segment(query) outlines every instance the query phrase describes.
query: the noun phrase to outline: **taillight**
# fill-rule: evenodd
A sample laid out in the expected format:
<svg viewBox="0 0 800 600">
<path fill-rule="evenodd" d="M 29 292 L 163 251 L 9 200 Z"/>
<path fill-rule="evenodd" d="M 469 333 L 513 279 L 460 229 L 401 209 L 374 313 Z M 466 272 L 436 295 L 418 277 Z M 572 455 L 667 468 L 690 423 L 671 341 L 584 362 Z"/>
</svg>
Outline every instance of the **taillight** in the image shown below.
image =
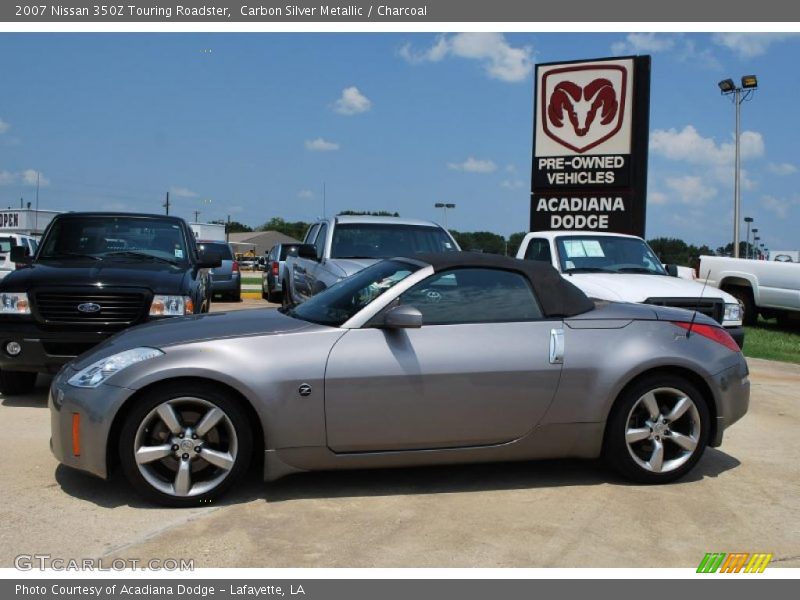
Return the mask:
<svg viewBox="0 0 800 600">
<path fill-rule="evenodd" d="M 238 261 L 233 261 L 232 264 L 232 272 L 239 272 L 239 265 Z"/>
<path fill-rule="evenodd" d="M 735 352 L 741 351 L 738 345 L 729 333 L 723 328 L 706 324 L 700 324 L 696 323 L 692 324 L 685 322 L 673 322 L 673 324 L 688 331 L 691 326 L 691 333 L 700 335 L 720 344 Z"/>
<path fill-rule="evenodd" d="M 273 260 L 272 265 L 272 272 L 273 276 L 277 277 L 279 274 L 279 262 Z"/>
</svg>

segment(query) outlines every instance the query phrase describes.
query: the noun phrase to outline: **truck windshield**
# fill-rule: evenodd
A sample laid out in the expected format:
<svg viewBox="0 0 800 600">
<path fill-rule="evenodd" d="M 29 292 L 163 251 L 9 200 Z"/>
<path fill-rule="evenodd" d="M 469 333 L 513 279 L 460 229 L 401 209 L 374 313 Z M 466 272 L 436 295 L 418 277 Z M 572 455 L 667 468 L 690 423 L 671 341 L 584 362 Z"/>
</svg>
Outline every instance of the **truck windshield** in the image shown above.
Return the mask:
<svg viewBox="0 0 800 600">
<path fill-rule="evenodd" d="M 296 307 L 285 312 L 290 316 L 315 323 L 336 327 L 340 326 L 379 296 L 420 268 L 421 267 L 406 262 L 386 260 L 372 265 L 350 277 L 340 281 Z"/>
<path fill-rule="evenodd" d="M 331 258 L 389 258 L 403 256 L 411 257 L 417 253 L 454 251 L 457 249 L 445 231 L 438 227 L 394 224 L 371 224 L 339 223 L 334 230 L 331 252 Z"/>
<path fill-rule="evenodd" d="M 117 257 L 121 260 L 168 262 L 174 264 L 184 264 L 188 258 L 187 242 L 179 224 L 174 219 L 143 218 L 120 216 L 76 216 L 62 218 L 55 221 L 43 241 L 37 260 L 100 260 L 109 257 Z"/>
<path fill-rule="evenodd" d="M 557 248 L 561 271 L 565 273 L 594 272 L 623 273 L 634 273 L 667 275 L 660 261 L 647 244 L 641 239 L 629 237 L 580 235 L 569 235 L 556 237 Z"/>
</svg>

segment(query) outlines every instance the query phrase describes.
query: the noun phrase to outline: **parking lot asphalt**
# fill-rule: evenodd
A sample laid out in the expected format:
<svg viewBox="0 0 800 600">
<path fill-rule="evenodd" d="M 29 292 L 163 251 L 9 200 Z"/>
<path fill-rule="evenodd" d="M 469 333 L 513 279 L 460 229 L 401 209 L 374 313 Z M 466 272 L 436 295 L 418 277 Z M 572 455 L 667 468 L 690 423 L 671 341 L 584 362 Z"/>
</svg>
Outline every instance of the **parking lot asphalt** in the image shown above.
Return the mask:
<svg viewBox="0 0 800 600">
<path fill-rule="evenodd" d="M 0 419 L 4 432 L 0 439 L 0 567 L 13 567 L 16 555 L 42 553 L 61 558 L 193 559 L 199 567 L 696 567 L 706 552 L 773 552 L 771 567 L 800 566 L 800 366 L 751 359 L 752 398 L 749 414 L 726 433 L 722 448 L 708 450 L 696 469 L 686 479 L 668 486 L 631 486 L 593 461 L 570 460 L 389 470 L 298 474 L 270 484 L 261 482 L 257 472 L 215 506 L 178 510 L 154 507 L 142 502 L 119 474 L 106 482 L 58 465 L 48 448 L 50 420 L 46 402 L 48 380 L 41 377 L 35 394 L 0 399 Z M 268 305 L 258 299 L 235 304 L 217 304 L 214 310 L 243 309 Z"/>
</svg>

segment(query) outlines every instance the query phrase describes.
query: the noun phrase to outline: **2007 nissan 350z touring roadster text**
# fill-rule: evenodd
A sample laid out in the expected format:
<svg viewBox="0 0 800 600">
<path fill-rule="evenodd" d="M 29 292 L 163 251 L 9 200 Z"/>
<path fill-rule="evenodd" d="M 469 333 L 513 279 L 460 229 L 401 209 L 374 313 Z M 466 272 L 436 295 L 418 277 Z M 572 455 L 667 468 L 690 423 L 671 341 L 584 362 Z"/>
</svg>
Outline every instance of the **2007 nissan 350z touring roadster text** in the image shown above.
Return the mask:
<svg viewBox="0 0 800 600">
<path fill-rule="evenodd" d="M 674 308 L 592 301 L 548 265 L 495 256 L 458 252 L 386 260 L 369 267 L 294 308 L 253 310 L 182 317 L 138 326 L 117 335 L 65 366 L 54 380 L 50 392 L 53 452 L 63 464 L 104 477 L 118 464 L 138 491 L 157 503 L 188 507 L 221 495 L 243 475 L 256 452 L 264 452 L 264 479 L 312 470 L 601 456 L 628 479 L 644 483 L 668 483 L 693 469 L 707 445 L 720 446 L 725 429 L 745 414 L 749 400 L 748 367 L 736 343 L 716 322 L 700 314 Z"/>
</svg>

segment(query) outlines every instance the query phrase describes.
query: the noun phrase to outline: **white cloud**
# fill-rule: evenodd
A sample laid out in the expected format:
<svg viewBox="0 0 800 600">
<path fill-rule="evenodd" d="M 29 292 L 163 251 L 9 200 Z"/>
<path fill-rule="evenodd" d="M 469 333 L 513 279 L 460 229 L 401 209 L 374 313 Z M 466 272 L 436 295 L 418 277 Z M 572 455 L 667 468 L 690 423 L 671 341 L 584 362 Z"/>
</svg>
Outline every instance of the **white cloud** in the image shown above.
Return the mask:
<svg viewBox="0 0 800 600">
<path fill-rule="evenodd" d="M 799 203 L 798 200 L 788 200 L 769 195 L 766 195 L 761 197 L 760 204 L 766 209 L 773 213 L 781 219 L 785 219 L 788 215 L 790 207 Z"/>
<path fill-rule="evenodd" d="M 512 173 L 516 173 L 517 170 L 515 165 L 513 164 L 507 164 L 505 168 L 506 172 Z"/>
<path fill-rule="evenodd" d="M 663 205 L 668 203 L 668 196 L 661 192 L 652 192 L 648 194 L 647 202 L 650 204 L 659 205 Z"/>
<path fill-rule="evenodd" d="M 195 198 L 199 196 L 199 194 L 185 187 L 178 186 L 174 186 L 169 189 L 170 194 L 176 197 L 181 198 Z"/>
<path fill-rule="evenodd" d="M 717 33 L 712 36 L 712 40 L 717 44 L 727 48 L 737 54 L 741 58 L 751 58 L 762 55 L 766 53 L 770 45 L 790 39 L 797 36 L 797 33 Z"/>
<path fill-rule="evenodd" d="M 769 171 L 774 174 L 781 176 L 785 176 L 793 174 L 797 172 L 797 168 L 795 165 L 788 163 L 770 163 L 768 166 Z"/>
<path fill-rule="evenodd" d="M 671 160 L 676 160 L 698 165 L 726 165 L 734 160 L 735 146 L 734 141 L 717 144 L 714 139 L 701 136 L 692 125 L 687 125 L 680 131 L 673 128 L 666 130 L 656 130 L 651 133 L 650 140 L 650 150 Z M 763 138 L 760 133 L 752 131 L 745 131 L 741 133 L 740 144 L 741 158 L 745 160 L 764 156 L 765 148 Z"/>
<path fill-rule="evenodd" d="M 10 185 L 16 182 L 18 178 L 16 173 L 13 173 L 4 169 L 3 171 L 0 171 L 0 185 Z"/>
<path fill-rule="evenodd" d="M 339 144 L 334 142 L 328 141 L 320 137 L 313 140 L 309 140 L 305 141 L 305 146 L 307 150 L 312 151 L 334 151 L 339 150 L 340 146 Z"/>
<path fill-rule="evenodd" d="M 312 191 L 307 189 L 305 189 L 297 192 L 296 197 L 302 199 L 309 199 L 313 197 L 314 195 Z"/>
<path fill-rule="evenodd" d="M 510 180 L 508 179 L 501 182 L 501 187 L 512 190 L 520 189 L 524 187 L 524 182 L 520 180 L 514 179 L 516 180 Z"/>
<path fill-rule="evenodd" d="M 485 159 L 477 159 L 473 157 L 468 157 L 466 160 L 460 163 L 448 163 L 448 169 L 474 173 L 489 173 L 495 171 L 497 167 L 493 161 Z"/>
<path fill-rule="evenodd" d="M 20 172 L 19 175 L 21 182 L 26 185 L 35 186 L 37 185 L 37 178 L 39 187 L 45 187 L 50 184 L 50 180 L 41 173 L 33 169 L 27 169 Z"/>
<path fill-rule="evenodd" d="M 666 34 L 646 33 L 629 33 L 626 37 L 624 41 L 619 41 L 612 44 L 612 53 L 617 55 L 624 54 L 657 53 L 672 49 L 675 45 L 675 41 L 674 37 Z"/>
<path fill-rule="evenodd" d="M 704 182 L 702 177 L 698 176 L 682 176 L 680 177 L 669 177 L 665 179 L 666 186 L 677 195 L 680 202 L 694 205 L 703 204 L 717 194 L 717 190 Z"/>
<path fill-rule="evenodd" d="M 335 102 L 334 107 L 335 112 L 345 115 L 353 115 L 369 111 L 372 105 L 371 100 L 362 94 L 354 85 L 343 90 L 340 98 Z"/>
<path fill-rule="evenodd" d="M 514 47 L 510 45 L 502 33 L 473 32 L 450 35 L 441 34 L 431 47 L 423 51 L 414 50 L 409 42 L 399 49 L 399 55 L 412 65 L 427 62 L 438 62 L 449 56 L 479 61 L 490 78 L 508 82 L 517 82 L 526 80 L 532 71 L 532 62 L 533 51 L 530 46 Z"/>
<path fill-rule="evenodd" d="M 7 132 L 10 127 L 10 124 L 6 122 L 2 119 L 0 119 L 0 134 L 3 134 Z"/>
</svg>

